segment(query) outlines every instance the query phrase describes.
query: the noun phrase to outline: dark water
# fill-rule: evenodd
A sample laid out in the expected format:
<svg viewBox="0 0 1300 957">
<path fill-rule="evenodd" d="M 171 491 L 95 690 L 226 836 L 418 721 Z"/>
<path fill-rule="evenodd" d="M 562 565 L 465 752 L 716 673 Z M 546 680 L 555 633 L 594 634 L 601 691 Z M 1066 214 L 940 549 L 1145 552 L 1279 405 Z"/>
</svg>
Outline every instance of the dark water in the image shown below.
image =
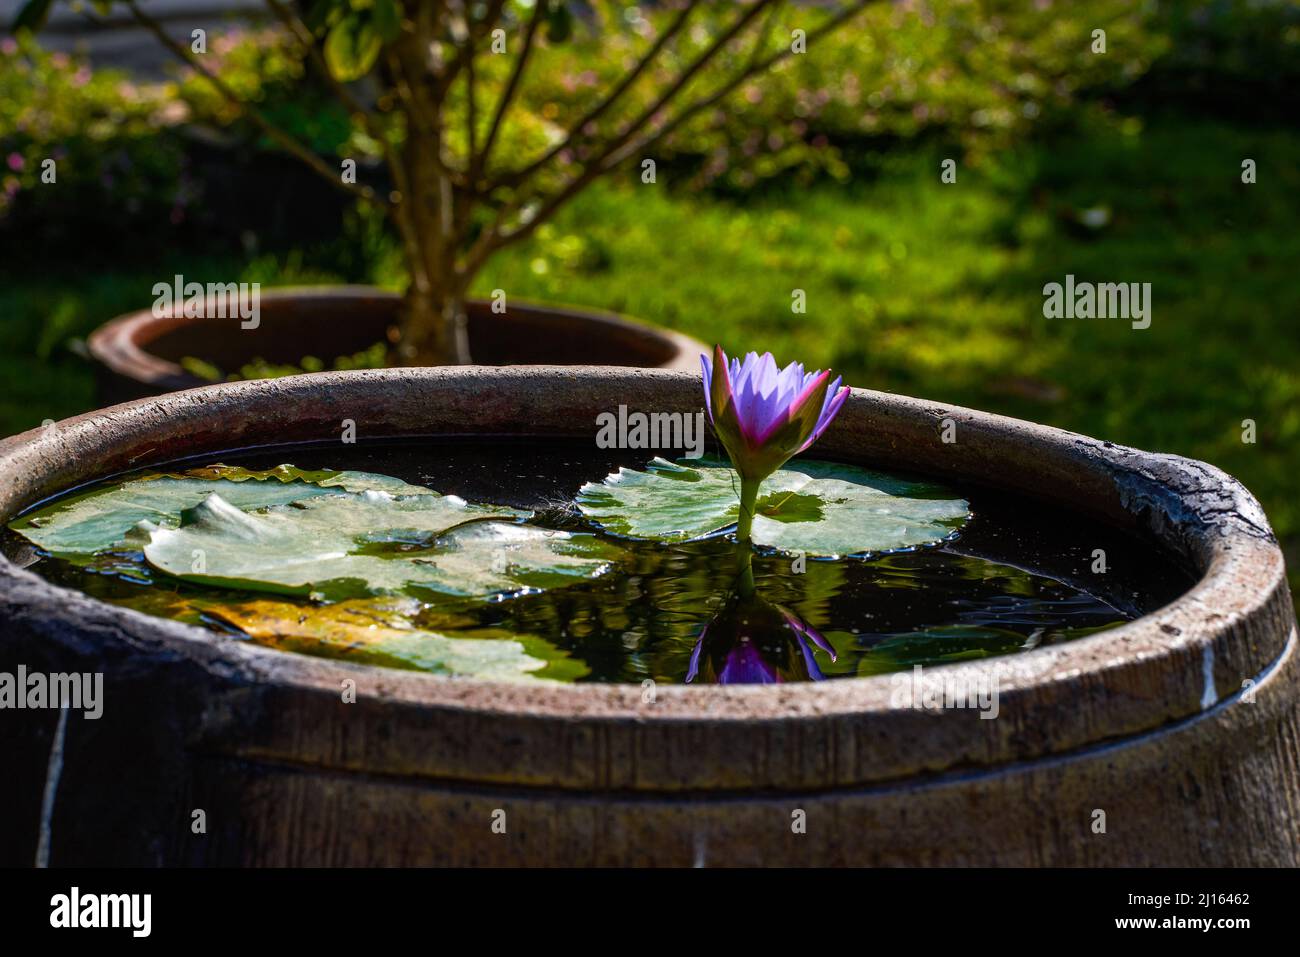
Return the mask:
<svg viewBox="0 0 1300 957">
<path fill-rule="evenodd" d="M 493 627 L 545 640 L 560 663 L 537 673 L 543 676 L 598 682 L 682 682 L 694 664 L 695 680 L 806 680 L 812 670 L 827 678 L 885 672 L 964 659 L 1007 654 L 1085 636 L 1157 609 L 1188 588 L 1191 578 L 1156 547 L 1089 518 L 985 490 L 953 486 L 970 502 L 973 515 L 953 542 L 871 560 L 807 561 L 805 572 L 794 572 L 790 556 L 757 555 L 753 565 L 760 602 L 740 602 L 731 597 L 735 573 L 733 546 L 724 538 L 674 546 L 620 541 L 633 554 L 630 563 L 600 578 L 553 591 L 489 603 L 429 602 L 413 620 L 417 625 L 455 637 Z M 651 456 L 643 451 L 597 450 L 590 444 L 475 438 L 316 446 L 302 445 L 202 457 L 177 467 L 222 463 L 261 469 L 288 462 L 304 469 L 350 469 L 381 473 L 468 499 L 537 510 L 536 524 L 576 531 L 593 529 L 568 503 L 584 481 L 599 481 L 620 466 L 642 468 Z M 56 582 L 138 610 L 223 627 L 183 605 L 194 592 L 222 597 L 218 591 L 152 578 L 144 567 L 121 574 L 94 573 L 42 556 L 30 567 Z M 33 550 L 13 533 L 5 531 L 5 552 L 30 562 Z M 1107 572 L 1093 573 L 1094 549 L 1105 550 Z M 787 614 L 823 640 L 786 626 Z M 735 638 L 742 632 L 753 641 L 739 650 Z"/>
</svg>

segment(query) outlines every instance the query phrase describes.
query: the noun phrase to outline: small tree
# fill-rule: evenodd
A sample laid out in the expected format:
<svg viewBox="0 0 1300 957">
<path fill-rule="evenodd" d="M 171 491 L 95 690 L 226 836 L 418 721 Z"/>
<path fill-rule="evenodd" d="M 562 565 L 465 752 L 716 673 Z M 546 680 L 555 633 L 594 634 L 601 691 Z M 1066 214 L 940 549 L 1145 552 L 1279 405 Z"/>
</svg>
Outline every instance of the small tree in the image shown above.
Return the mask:
<svg viewBox="0 0 1300 957">
<path fill-rule="evenodd" d="M 632 158 L 645 158 L 661 141 L 693 119 L 721 106 L 745 82 L 811 47 L 819 37 L 845 23 L 872 0 L 787 7 L 795 28 L 785 32 L 773 29 L 783 0 L 706 4 L 693 0 L 667 0 L 648 9 L 622 3 L 573 0 L 323 0 L 264 0 L 350 117 L 356 131 L 385 162 L 393 188 L 386 194 L 341 172 L 236 94 L 191 44 L 179 42 L 136 0 L 94 0 L 101 12 L 118 3 L 277 144 L 326 180 L 382 210 L 399 235 L 410 278 L 399 320 L 398 357 L 406 365 L 448 364 L 469 362 L 465 306 L 468 287 L 491 255 L 525 238 L 599 177 Z M 564 44 L 577 28 L 622 45 L 620 67 L 581 95 L 566 95 L 537 123 L 527 123 L 517 102 L 528 87 L 528 67 L 540 50 Z M 40 27 L 54 0 L 28 0 L 14 24 L 15 29 Z"/>
</svg>

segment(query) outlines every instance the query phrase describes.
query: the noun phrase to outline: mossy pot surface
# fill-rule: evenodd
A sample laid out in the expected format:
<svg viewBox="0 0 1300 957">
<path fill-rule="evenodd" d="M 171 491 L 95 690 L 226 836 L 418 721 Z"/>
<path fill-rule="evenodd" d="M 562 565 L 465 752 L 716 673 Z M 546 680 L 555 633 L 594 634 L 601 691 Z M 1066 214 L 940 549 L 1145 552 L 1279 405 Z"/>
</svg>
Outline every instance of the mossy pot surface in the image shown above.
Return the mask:
<svg viewBox="0 0 1300 957">
<path fill-rule="evenodd" d="M 1069 508 L 1155 541 L 1197 579 L 1191 590 L 1152 614 L 1093 636 L 1000 659 L 997 718 L 969 709 L 919 710 L 899 704 L 892 675 L 770 686 L 662 686 L 649 696 L 639 684 L 498 684 L 376 668 L 290 654 L 101 603 L 0 559 L 0 671 L 102 672 L 105 710 L 97 721 L 49 710 L 0 712 L 13 786 L 0 792 L 0 862 L 18 864 L 230 864 L 741 865 L 745 864 L 1294 865 L 1300 862 L 1300 666 L 1283 558 L 1258 504 L 1238 482 L 1206 463 L 1139 451 L 1024 422 L 905 397 L 856 390 L 817 447 L 817 456 L 996 488 Z M 540 367 L 375 370 L 224 384 L 119 405 L 0 442 L 0 515 L 6 519 L 55 493 L 129 469 L 256 446 L 335 439 L 345 418 L 365 437 L 460 434 L 595 438 L 597 414 L 614 409 L 696 412 L 703 406 L 698 376 L 664 370 Z M 934 670 L 972 683 L 989 663 L 973 661 Z M 194 809 L 205 810 L 206 833 L 193 833 Z"/>
</svg>

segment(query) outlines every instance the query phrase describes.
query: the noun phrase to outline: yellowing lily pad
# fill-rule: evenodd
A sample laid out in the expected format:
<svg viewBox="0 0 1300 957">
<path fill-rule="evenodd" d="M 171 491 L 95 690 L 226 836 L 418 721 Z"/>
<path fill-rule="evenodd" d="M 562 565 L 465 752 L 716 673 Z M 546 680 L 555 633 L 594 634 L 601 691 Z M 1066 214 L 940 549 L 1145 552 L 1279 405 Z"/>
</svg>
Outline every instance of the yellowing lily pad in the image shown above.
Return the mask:
<svg viewBox="0 0 1300 957">
<path fill-rule="evenodd" d="M 586 667 L 539 639 L 510 635 L 497 629 L 479 628 L 455 638 L 412 626 L 411 620 L 419 614 L 422 605 L 414 599 L 388 598 L 347 601 L 320 607 L 277 600 L 262 600 L 210 609 L 207 615 L 243 632 L 256 644 L 287 651 L 328 657 L 360 663 L 425 671 L 444 675 L 500 680 L 531 680 L 541 677 L 573 680 L 587 673 Z"/>
</svg>

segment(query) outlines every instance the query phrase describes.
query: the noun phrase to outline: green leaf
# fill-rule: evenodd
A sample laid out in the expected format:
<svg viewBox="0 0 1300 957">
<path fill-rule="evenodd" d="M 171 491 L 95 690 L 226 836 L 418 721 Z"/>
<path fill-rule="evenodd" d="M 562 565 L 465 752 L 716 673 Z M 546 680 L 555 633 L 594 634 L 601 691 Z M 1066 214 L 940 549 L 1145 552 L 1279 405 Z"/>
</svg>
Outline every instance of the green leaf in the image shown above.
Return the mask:
<svg viewBox="0 0 1300 957">
<path fill-rule="evenodd" d="M 341 20 L 329 30 L 323 47 L 324 57 L 331 72 L 339 81 L 346 82 L 356 80 L 368 73 L 382 49 L 383 39 L 372 18 L 359 14 L 353 14 Z"/>
<path fill-rule="evenodd" d="M 482 628 L 462 633 L 464 637 L 453 637 L 411 626 L 422 605 L 410 598 L 348 601 L 319 607 L 283 601 L 263 600 L 209 609 L 207 614 L 239 629 L 257 644 L 293 652 L 323 656 L 360 663 L 427 671 L 440 674 L 500 680 L 529 680 L 539 677 L 573 680 L 589 672 L 586 667 L 540 639 L 511 635 L 498 629 Z"/>
<path fill-rule="evenodd" d="M 389 476 L 353 471 L 303 471 L 287 464 L 261 471 L 218 465 L 175 473 L 156 473 L 65 498 L 13 521 L 9 527 L 52 555 L 75 561 L 129 544 L 129 536 L 140 523 L 147 523 L 137 534 L 144 534 L 156 527 L 177 526 L 183 511 L 194 507 L 214 492 L 236 508 L 254 508 L 296 501 L 322 495 L 373 490 L 405 495 L 437 495 L 433 491 Z"/>
<path fill-rule="evenodd" d="M 22 7 L 12 23 L 11 32 L 16 33 L 23 28 L 35 33 L 43 28 L 47 19 L 53 0 L 29 0 L 26 4 Z"/>
<path fill-rule="evenodd" d="M 967 502 L 937 485 L 909 481 L 849 465 L 799 460 L 779 470 L 762 483 L 752 533 L 755 544 L 815 556 L 882 554 L 947 539 L 970 517 Z M 685 460 L 676 464 L 657 457 L 644 471 L 622 469 L 599 483 L 584 484 L 575 501 L 584 514 L 612 533 L 632 538 L 679 542 L 721 533 L 737 521 L 739 480 L 731 468 L 715 459 Z"/>
<path fill-rule="evenodd" d="M 470 505 L 457 498 L 432 495 L 395 496 L 373 491 L 357 494 L 321 496 L 250 512 L 241 511 L 214 494 L 184 514 L 180 528 L 154 530 L 144 548 L 145 559 L 158 570 L 195 583 L 334 599 L 363 595 L 436 593 L 481 598 L 567 584 L 603 573 L 622 552 L 592 535 L 553 531 L 499 521 L 527 517 L 527 512 Z"/>
</svg>

